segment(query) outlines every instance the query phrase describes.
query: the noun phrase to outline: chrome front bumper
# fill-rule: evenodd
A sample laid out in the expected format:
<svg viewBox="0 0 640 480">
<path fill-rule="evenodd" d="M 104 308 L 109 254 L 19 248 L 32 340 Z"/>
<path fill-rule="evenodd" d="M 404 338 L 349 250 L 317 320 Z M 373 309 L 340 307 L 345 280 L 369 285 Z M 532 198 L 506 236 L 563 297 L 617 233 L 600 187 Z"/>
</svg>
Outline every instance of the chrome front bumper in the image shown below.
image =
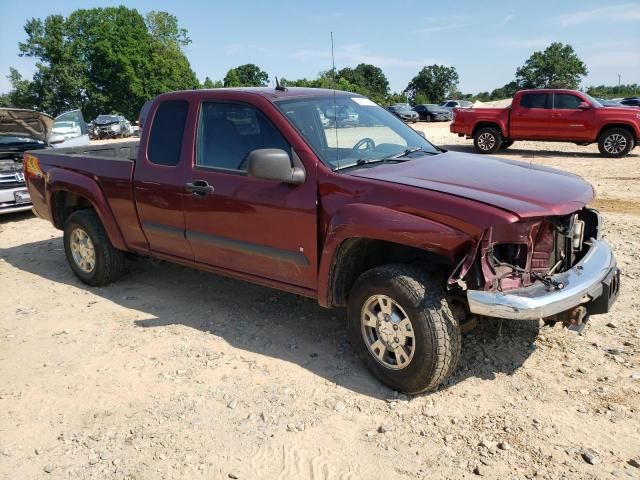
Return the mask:
<svg viewBox="0 0 640 480">
<path fill-rule="evenodd" d="M 16 192 L 23 193 L 28 193 L 26 186 L 20 186 L 14 188 L 0 189 L 0 214 L 6 214 L 30 210 L 32 209 L 32 205 L 31 201 L 20 203 L 16 201 Z"/>
<path fill-rule="evenodd" d="M 598 301 L 598 311 L 593 313 L 604 313 L 616 298 L 619 284 L 619 274 L 613 254 L 608 244 L 603 240 L 591 239 L 589 251 L 576 265 L 569 270 L 552 276 L 553 281 L 564 286 L 560 289 L 548 289 L 541 281 L 524 288 L 503 292 L 472 290 L 466 291 L 470 312 L 479 315 L 518 320 L 532 320 L 549 317 L 606 296 L 606 309 L 601 308 L 602 301 Z"/>
</svg>

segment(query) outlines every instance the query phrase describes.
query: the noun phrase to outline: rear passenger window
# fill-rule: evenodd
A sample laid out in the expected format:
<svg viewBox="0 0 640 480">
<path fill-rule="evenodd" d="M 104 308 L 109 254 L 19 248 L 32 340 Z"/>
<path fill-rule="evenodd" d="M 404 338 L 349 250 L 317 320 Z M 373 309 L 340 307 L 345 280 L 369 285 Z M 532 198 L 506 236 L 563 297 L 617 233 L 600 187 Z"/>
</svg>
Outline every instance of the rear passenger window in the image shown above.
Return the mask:
<svg viewBox="0 0 640 480">
<path fill-rule="evenodd" d="M 555 94 L 555 102 L 554 109 L 578 109 L 578 105 L 583 101 L 578 97 L 571 94 Z"/>
<path fill-rule="evenodd" d="M 551 109 L 551 94 L 543 93 L 529 93 L 523 95 L 520 102 L 520 106 L 526 108 L 532 108 Z"/>
<path fill-rule="evenodd" d="M 153 119 L 149 141 L 147 154 L 150 162 L 155 164 L 169 166 L 175 166 L 179 163 L 185 125 L 188 108 L 188 102 L 181 100 L 176 101 L 165 101 L 158 108 Z"/>
<path fill-rule="evenodd" d="M 243 104 L 216 102 L 206 102 L 202 104 L 198 132 L 196 162 L 197 166 L 243 171 L 247 170 L 246 158 L 250 152 L 256 149 L 271 148 L 276 148 L 284 150 L 290 154 L 290 146 L 281 134 L 261 112 L 252 106 Z"/>
</svg>

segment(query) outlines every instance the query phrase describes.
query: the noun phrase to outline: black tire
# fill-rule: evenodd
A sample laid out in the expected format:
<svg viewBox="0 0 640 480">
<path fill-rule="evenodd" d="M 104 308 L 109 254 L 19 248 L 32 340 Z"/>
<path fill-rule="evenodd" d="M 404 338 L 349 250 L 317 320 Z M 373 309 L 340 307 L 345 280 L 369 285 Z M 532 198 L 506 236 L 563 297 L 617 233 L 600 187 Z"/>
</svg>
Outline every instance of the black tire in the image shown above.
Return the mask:
<svg viewBox="0 0 640 480">
<path fill-rule="evenodd" d="M 479 153 L 488 154 L 493 154 L 499 150 L 503 141 L 501 132 L 495 128 L 491 127 L 485 127 L 478 129 L 474 135 L 474 146 Z"/>
<path fill-rule="evenodd" d="M 425 121 L 428 122 L 432 122 L 434 120 L 432 116 L 431 115 L 427 115 L 425 118 Z"/>
<path fill-rule="evenodd" d="M 452 313 L 441 284 L 422 270 L 411 265 L 393 264 L 374 268 L 362 274 L 356 281 L 349 297 L 348 308 L 348 326 L 350 339 L 354 349 L 370 370 L 380 381 L 392 389 L 411 394 L 415 394 L 434 389 L 452 374 L 458 363 L 461 343 L 459 326 Z M 402 308 L 410 320 L 414 338 L 412 344 L 413 356 L 402 369 L 391 369 L 382 364 L 369 348 L 361 321 L 362 312 L 368 301 L 376 295 L 387 295 Z"/>
<path fill-rule="evenodd" d="M 503 141 L 500 147 L 501 150 L 504 150 L 508 148 L 513 145 L 514 141 L 512 140 L 503 140 Z"/>
<path fill-rule="evenodd" d="M 615 158 L 625 157 L 635 146 L 635 141 L 632 134 L 628 130 L 621 128 L 612 128 L 603 132 L 598 139 L 598 147 L 601 154 L 606 157 Z"/>
<path fill-rule="evenodd" d="M 83 282 L 91 286 L 100 286 L 112 282 L 121 276 L 124 271 L 124 253 L 114 248 L 109 239 L 99 218 L 94 210 L 79 210 L 72 213 L 65 222 L 63 242 L 67 259 L 75 275 Z M 91 242 L 95 253 L 92 271 L 85 271 L 74 257 L 72 250 L 72 235 L 76 229 L 87 234 Z"/>
</svg>

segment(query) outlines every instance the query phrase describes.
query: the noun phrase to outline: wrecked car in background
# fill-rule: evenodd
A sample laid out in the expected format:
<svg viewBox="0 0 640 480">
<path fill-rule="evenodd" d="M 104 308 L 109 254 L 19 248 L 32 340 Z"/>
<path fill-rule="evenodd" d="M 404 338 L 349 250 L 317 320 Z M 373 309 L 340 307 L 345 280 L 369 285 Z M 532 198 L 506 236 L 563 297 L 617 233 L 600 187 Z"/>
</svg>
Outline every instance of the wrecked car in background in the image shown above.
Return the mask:
<svg viewBox="0 0 640 480">
<path fill-rule="evenodd" d="M 92 134 L 92 138 L 99 139 L 122 138 L 131 136 L 130 125 L 123 115 L 99 115 L 91 124 L 93 129 Z"/>
<path fill-rule="evenodd" d="M 31 200 L 25 184 L 23 169 L 23 152 L 27 150 L 35 150 L 47 148 L 70 147 L 89 145 L 89 140 L 86 127 L 81 112 L 76 110 L 62 114 L 55 119 L 44 113 L 25 109 L 5 108 L 0 108 L 0 214 L 31 210 Z"/>
</svg>

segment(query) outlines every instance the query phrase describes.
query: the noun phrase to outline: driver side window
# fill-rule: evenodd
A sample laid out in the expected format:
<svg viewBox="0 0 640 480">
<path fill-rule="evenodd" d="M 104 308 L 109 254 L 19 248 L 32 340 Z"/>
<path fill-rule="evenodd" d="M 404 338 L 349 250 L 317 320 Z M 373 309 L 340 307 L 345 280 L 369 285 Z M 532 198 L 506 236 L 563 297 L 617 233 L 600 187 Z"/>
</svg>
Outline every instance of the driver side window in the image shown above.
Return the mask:
<svg viewBox="0 0 640 480">
<path fill-rule="evenodd" d="M 251 105 L 226 102 L 204 102 L 201 107 L 199 120 L 196 156 L 196 166 L 237 171 L 247 171 L 246 159 L 249 153 L 255 149 L 270 148 L 276 148 L 284 150 L 290 154 L 290 147 L 282 135 L 262 113 Z"/>
</svg>

